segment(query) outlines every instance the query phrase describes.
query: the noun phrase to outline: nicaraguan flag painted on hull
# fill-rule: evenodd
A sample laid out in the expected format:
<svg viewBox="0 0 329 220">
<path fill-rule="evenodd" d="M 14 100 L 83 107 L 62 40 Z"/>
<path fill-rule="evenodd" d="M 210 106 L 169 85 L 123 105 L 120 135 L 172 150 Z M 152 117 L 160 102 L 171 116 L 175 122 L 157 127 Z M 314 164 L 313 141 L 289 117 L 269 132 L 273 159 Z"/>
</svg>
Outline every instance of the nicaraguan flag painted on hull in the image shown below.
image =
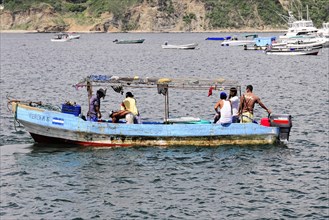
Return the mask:
<svg viewBox="0 0 329 220">
<path fill-rule="evenodd" d="M 64 119 L 55 117 L 55 118 L 52 119 L 52 124 L 59 125 L 64 125 Z"/>
</svg>

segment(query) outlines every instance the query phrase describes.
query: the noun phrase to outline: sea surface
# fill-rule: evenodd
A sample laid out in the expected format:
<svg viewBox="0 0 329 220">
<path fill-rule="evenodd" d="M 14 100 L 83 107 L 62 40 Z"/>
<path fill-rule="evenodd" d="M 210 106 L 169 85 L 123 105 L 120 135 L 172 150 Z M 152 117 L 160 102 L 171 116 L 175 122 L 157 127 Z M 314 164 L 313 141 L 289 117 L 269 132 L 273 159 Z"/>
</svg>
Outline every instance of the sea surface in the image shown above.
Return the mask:
<svg viewBox="0 0 329 220">
<path fill-rule="evenodd" d="M 329 80 L 329 49 L 324 49 L 316 56 L 281 56 L 267 55 L 260 51 L 245 51 L 240 47 L 221 47 L 219 41 L 205 41 L 207 37 L 232 35 L 236 33 L 126 33 L 82 34 L 81 39 L 65 43 L 51 42 L 52 34 L 22 34 L 0 33 L 1 70 L 0 87 L 1 93 L 1 108 L 0 147 L 1 153 L 0 220 L 16 219 L 219 219 L 329 219 Z M 13 115 L 7 108 L 7 98 L 29 101 L 41 101 L 58 107 L 68 100 L 82 105 L 82 111 L 86 113 L 87 95 L 85 88 L 77 90 L 72 86 L 90 74 L 104 74 L 121 76 L 193 78 L 212 79 L 222 78 L 238 82 L 244 90 L 247 84 L 252 84 L 255 92 L 272 112 L 278 114 L 292 114 L 293 124 L 289 143 L 284 146 L 261 146 L 175 147 L 89 148 L 35 144 L 23 127 L 14 123 Z M 212 120 L 214 113 L 213 107 L 219 98 L 218 92 L 207 98 L 208 91 L 170 91 L 170 117 L 189 116 Z M 133 89 L 143 120 L 162 120 L 164 115 L 164 97 L 151 89 Z M 102 103 L 101 109 L 105 118 L 111 110 L 118 109 L 123 96 L 108 88 L 107 95 Z M 165 50 L 160 47 L 166 40 L 171 44 L 185 44 L 195 42 L 199 44 L 197 50 Z M 135 39 L 146 38 L 144 44 L 118 45 L 112 42 L 116 39 Z M 255 107 L 255 116 L 258 120 L 268 115 L 260 106 Z M 281 33 L 263 33 L 259 36 L 277 36 Z"/>
</svg>

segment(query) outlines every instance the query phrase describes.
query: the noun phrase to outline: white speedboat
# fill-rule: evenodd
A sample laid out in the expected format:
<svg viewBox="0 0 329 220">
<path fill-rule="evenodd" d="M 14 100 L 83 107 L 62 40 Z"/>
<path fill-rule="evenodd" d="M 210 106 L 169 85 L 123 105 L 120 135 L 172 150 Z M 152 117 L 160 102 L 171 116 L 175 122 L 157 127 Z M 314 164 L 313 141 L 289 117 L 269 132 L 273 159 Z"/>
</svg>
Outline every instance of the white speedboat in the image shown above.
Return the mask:
<svg viewBox="0 0 329 220">
<path fill-rule="evenodd" d="M 316 36 L 299 36 L 293 37 L 286 39 L 281 39 L 280 43 L 281 42 L 286 43 L 290 43 L 302 45 L 303 44 L 318 43 L 322 43 L 324 48 L 325 48 L 329 47 L 329 37 L 327 38 L 322 35 L 317 34 Z"/>
<path fill-rule="evenodd" d="M 278 43 L 268 47 L 265 51 L 266 54 L 273 55 L 317 55 L 319 52 L 323 47 L 323 42 L 318 42 L 308 43 L 302 42 L 304 43 Z"/>
<path fill-rule="evenodd" d="M 68 34 L 64 33 L 61 33 L 57 34 L 52 38 L 51 39 L 52 42 L 66 42 L 71 40 L 71 39 Z"/>
<path fill-rule="evenodd" d="M 162 45 L 161 45 L 163 49 L 195 49 L 198 45 L 197 43 L 193 43 L 189 44 L 178 45 L 168 44 L 168 42 L 166 42 Z"/>
<path fill-rule="evenodd" d="M 231 39 L 225 40 L 221 43 L 221 46 L 237 46 L 252 45 L 250 44 L 254 45 L 254 39 L 258 37 L 258 35 L 256 34 L 246 34 L 248 35 L 244 35 L 244 39 L 240 40 L 236 37 L 232 37 Z"/>
</svg>

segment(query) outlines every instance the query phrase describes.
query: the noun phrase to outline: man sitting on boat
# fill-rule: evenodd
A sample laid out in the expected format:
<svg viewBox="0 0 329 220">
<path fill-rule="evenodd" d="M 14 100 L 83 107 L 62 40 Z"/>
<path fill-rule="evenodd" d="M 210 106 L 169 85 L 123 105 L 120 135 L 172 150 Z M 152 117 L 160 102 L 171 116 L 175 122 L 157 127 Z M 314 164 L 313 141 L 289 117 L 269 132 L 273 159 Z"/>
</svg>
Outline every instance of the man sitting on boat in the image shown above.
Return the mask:
<svg viewBox="0 0 329 220">
<path fill-rule="evenodd" d="M 240 99 L 239 113 L 241 116 L 242 117 L 241 122 L 244 123 L 248 123 L 253 122 L 254 117 L 253 112 L 254 107 L 255 103 L 257 103 L 270 114 L 271 114 L 271 111 L 261 102 L 260 98 L 253 93 L 253 87 L 252 85 L 248 85 L 246 88 L 246 93 L 241 96 Z"/>
<path fill-rule="evenodd" d="M 139 116 L 139 113 L 136 104 L 136 99 L 135 101 L 134 96 L 131 92 L 127 92 L 126 95 L 126 97 L 121 104 L 121 110 L 116 112 L 111 113 L 110 116 L 112 118 L 112 122 L 115 123 L 116 123 L 122 118 L 126 118 L 126 122 L 127 124 L 131 124 L 138 123 L 137 120 L 137 116 Z"/>
<path fill-rule="evenodd" d="M 105 90 L 101 88 L 97 91 L 96 95 L 94 95 L 90 98 L 89 103 L 89 110 L 87 114 L 87 120 L 92 121 L 98 121 L 102 116 L 100 110 L 100 100 L 103 96 L 103 100 L 106 94 L 106 90 Z"/>
<path fill-rule="evenodd" d="M 225 100 L 227 99 L 227 95 L 225 92 L 221 92 L 220 95 L 220 99 L 216 104 L 214 108 L 215 108 L 216 113 L 220 115 L 220 117 L 216 124 L 220 124 L 219 123 L 223 125 L 232 123 L 232 106 L 230 101 L 229 100 Z M 220 111 L 218 111 L 218 106 L 220 109 Z"/>
</svg>

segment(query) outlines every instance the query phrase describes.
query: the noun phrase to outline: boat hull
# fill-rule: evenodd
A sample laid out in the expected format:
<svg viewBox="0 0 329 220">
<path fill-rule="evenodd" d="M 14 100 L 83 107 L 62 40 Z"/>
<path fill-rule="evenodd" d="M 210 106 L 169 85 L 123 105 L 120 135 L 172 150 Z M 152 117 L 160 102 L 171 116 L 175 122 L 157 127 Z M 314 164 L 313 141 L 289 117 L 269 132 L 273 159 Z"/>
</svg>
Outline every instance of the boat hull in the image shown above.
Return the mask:
<svg viewBox="0 0 329 220">
<path fill-rule="evenodd" d="M 244 45 L 244 50 L 264 50 L 262 51 L 266 50 L 267 47 L 265 46 L 255 46 L 251 45 L 247 46 L 249 45 Z"/>
<path fill-rule="evenodd" d="M 64 39 L 51 39 L 52 42 L 68 42 L 72 39 L 71 38 L 68 38 Z"/>
<path fill-rule="evenodd" d="M 266 50 L 266 54 L 279 55 L 317 55 L 319 52 L 323 47 L 324 40 L 320 42 L 306 43 L 301 42 L 301 43 L 286 43 L 275 44 L 270 47 Z"/>
<path fill-rule="evenodd" d="M 97 135 L 88 135 L 94 139 L 94 141 L 83 140 L 75 140 L 64 138 L 51 137 L 33 133 L 30 133 L 32 137 L 36 143 L 59 144 L 70 144 L 79 146 L 100 147 L 121 147 L 144 146 L 209 146 L 232 145 L 260 145 L 273 144 L 277 142 L 275 137 L 272 137 L 268 135 L 260 135 L 247 138 L 246 137 L 230 136 L 222 136 L 221 138 L 215 137 L 184 137 L 175 138 L 171 137 L 161 137 L 157 138 L 151 137 L 137 137 L 115 136 L 110 136 L 106 137 L 102 136 L 101 140 L 97 140 Z"/>
<path fill-rule="evenodd" d="M 104 146 L 117 147 L 140 146 L 169 146 L 173 145 L 177 146 L 182 145 L 208 146 L 231 145 L 246 145 L 273 144 L 279 142 L 279 128 L 275 127 L 267 127 L 252 123 L 244 124 L 231 124 L 227 126 L 215 124 L 165 124 L 161 123 L 135 124 L 84 121 L 79 117 L 69 114 L 32 107 L 20 104 L 13 104 L 13 110 L 15 113 L 16 120 L 20 122 L 31 135 L 35 142 L 42 143 L 61 144 L 65 143 L 70 144 L 86 146 L 95 146 L 99 147 Z"/>
<path fill-rule="evenodd" d="M 317 55 L 321 49 L 321 48 L 310 49 L 306 49 L 290 48 L 276 48 L 266 51 L 266 54 L 271 55 Z"/>
<path fill-rule="evenodd" d="M 199 45 L 195 43 L 191 44 L 181 45 L 173 45 L 167 44 L 161 45 L 163 49 L 186 49 L 184 50 L 194 49 Z"/>
<path fill-rule="evenodd" d="M 115 40 L 114 42 L 117 44 L 141 44 L 146 40 L 144 39 L 140 39 L 138 40 Z"/>
<path fill-rule="evenodd" d="M 252 40 L 226 40 L 222 42 L 221 45 L 222 46 L 237 46 L 252 45 L 254 44 L 254 41 Z"/>
<path fill-rule="evenodd" d="M 272 51 L 266 52 L 266 54 L 271 55 L 285 55 L 289 56 L 308 55 L 317 55 L 319 52 L 319 50 L 315 50 L 311 51 L 301 51 L 297 52 L 289 51 Z"/>
</svg>

